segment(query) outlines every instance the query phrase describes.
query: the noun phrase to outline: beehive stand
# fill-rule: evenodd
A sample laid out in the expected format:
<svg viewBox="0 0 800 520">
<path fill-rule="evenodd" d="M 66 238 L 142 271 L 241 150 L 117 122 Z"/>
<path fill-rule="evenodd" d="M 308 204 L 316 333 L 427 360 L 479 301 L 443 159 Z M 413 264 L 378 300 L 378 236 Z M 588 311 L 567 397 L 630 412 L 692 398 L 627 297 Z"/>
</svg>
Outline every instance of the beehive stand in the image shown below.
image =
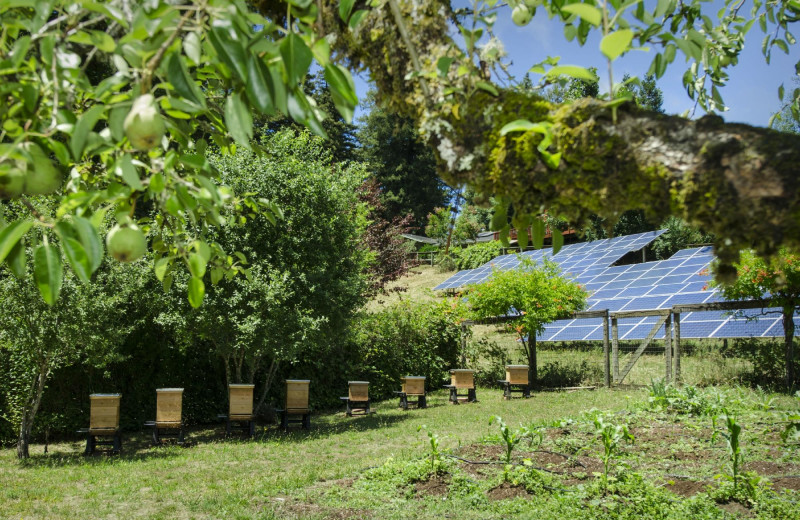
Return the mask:
<svg viewBox="0 0 800 520">
<path fill-rule="evenodd" d="M 281 415 L 281 428 L 287 430 L 290 423 L 300 423 L 304 429 L 310 429 L 309 387 L 310 385 L 310 380 L 286 380 L 286 399 L 284 409 L 275 410 Z"/>
<path fill-rule="evenodd" d="M 255 433 L 255 422 L 253 412 L 253 400 L 254 384 L 229 384 L 229 411 L 227 415 L 223 414 L 217 417 L 226 421 L 226 436 L 230 435 L 233 428 L 238 428 L 246 435 L 252 438 Z"/>
<path fill-rule="evenodd" d="M 443 386 L 450 389 L 450 402 L 454 404 L 459 404 L 462 402 L 477 402 L 476 394 L 476 390 L 474 382 L 474 371 L 469 369 L 454 369 L 450 370 L 451 378 L 451 384 Z M 460 393 L 458 392 L 466 389 L 466 393 Z"/>
<path fill-rule="evenodd" d="M 87 433 L 87 441 L 84 454 L 89 455 L 93 453 L 98 445 L 112 446 L 111 453 L 119 453 L 121 449 L 121 436 L 119 428 L 119 422 L 121 394 L 90 394 L 90 427 L 78 430 L 78 433 Z M 98 437 L 103 438 L 111 437 L 111 440 L 98 440 Z"/>
<path fill-rule="evenodd" d="M 419 408 L 427 408 L 425 386 L 425 377 L 419 376 L 407 376 L 402 378 L 402 390 L 394 393 L 399 395 L 400 400 L 399 405 L 403 410 L 408 410 L 410 404 L 416 405 Z M 409 401 L 408 397 L 416 397 L 416 401 Z"/>
<path fill-rule="evenodd" d="M 503 398 L 507 400 L 512 398 L 512 393 L 521 393 L 523 398 L 530 398 L 530 388 L 528 375 L 529 367 L 526 365 L 506 365 L 506 379 L 498 381 L 504 389 Z"/>
<path fill-rule="evenodd" d="M 152 436 L 154 444 L 161 445 L 165 437 L 176 437 L 178 444 L 184 444 L 184 424 L 182 420 L 182 400 L 183 388 L 163 388 L 156 390 L 157 394 L 157 407 L 156 420 L 146 422 L 145 425 L 153 428 L 153 434 Z"/>
<path fill-rule="evenodd" d="M 364 381 L 349 381 L 349 396 L 339 398 L 345 402 L 346 406 L 346 414 L 348 417 L 354 415 L 367 415 L 371 413 L 368 392 L 368 387 L 369 383 Z"/>
</svg>

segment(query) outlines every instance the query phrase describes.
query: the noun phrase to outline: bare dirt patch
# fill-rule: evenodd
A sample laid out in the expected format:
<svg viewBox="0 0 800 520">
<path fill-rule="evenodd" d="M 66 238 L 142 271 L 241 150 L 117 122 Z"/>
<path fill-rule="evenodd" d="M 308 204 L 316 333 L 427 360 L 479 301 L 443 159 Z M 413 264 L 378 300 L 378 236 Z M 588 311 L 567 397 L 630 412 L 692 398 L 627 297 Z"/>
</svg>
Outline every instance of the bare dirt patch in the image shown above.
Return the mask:
<svg viewBox="0 0 800 520">
<path fill-rule="evenodd" d="M 370 511 L 360 510 L 356 510 L 348 508 L 335 508 L 325 507 L 317 504 L 306 502 L 289 497 L 282 496 L 272 498 L 269 505 L 265 506 L 265 509 L 272 509 L 280 518 L 293 519 L 302 519 L 314 516 L 321 516 L 327 519 L 340 520 L 369 519 L 374 517 Z"/>
<path fill-rule="evenodd" d="M 505 482 L 500 485 L 488 491 L 486 496 L 491 500 L 496 501 L 516 498 L 519 497 L 528 497 L 529 494 L 525 488 L 520 486 L 515 486 L 507 482 Z"/>
<path fill-rule="evenodd" d="M 706 491 L 709 484 L 709 482 L 702 481 L 682 480 L 676 480 L 665 483 L 664 488 L 678 495 L 686 497 L 691 497 L 699 493 Z"/>
<path fill-rule="evenodd" d="M 751 461 L 746 463 L 745 462 L 743 469 L 746 471 L 754 471 L 760 475 L 768 477 L 773 476 L 782 476 L 792 474 L 800 474 L 800 465 L 791 463 L 785 463 L 766 461 Z"/>
<path fill-rule="evenodd" d="M 748 518 L 753 517 L 752 511 L 745 506 L 740 503 L 735 501 L 729 502 L 716 504 L 719 508 L 733 515 L 737 515 Z"/>
<path fill-rule="evenodd" d="M 783 477 L 781 478 L 769 479 L 775 489 L 792 490 L 800 491 L 800 478 L 793 478 Z"/>
<path fill-rule="evenodd" d="M 416 497 L 421 498 L 425 496 L 447 496 L 451 479 L 450 475 L 435 475 L 424 481 L 419 481 L 415 483 Z"/>
</svg>

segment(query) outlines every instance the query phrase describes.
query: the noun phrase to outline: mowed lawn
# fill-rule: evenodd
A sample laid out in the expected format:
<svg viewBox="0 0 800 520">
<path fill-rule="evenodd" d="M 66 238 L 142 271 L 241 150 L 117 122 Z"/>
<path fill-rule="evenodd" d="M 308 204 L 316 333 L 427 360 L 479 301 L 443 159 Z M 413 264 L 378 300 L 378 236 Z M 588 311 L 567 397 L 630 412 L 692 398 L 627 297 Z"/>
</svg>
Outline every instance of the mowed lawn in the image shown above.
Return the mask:
<svg viewBox="0 0 800 520">
<path fill-rule="evenodd" d="M 378 403 L 371 417 L 346 418 L 340 411 L 314 414 L 311 431 L 278 432 L 274 426 L 261 430 L 254 441 L 224 440 L 222 427 L 191 430 L 188 447 L 151 447 L 146 432 L 125 434 L 122 456 L 82 456 L 83 443 L 76 435 L 75 441 L 51 444 L 46 455 L 41 445 L 32 445 L 32 458 L 23 464 L 16 460 L 14 449 L 0 450 L 0 518 L 271 518 L 280 503 L 323 481 L 357 477 L 367 469 L 384 464 L 390 458 L 411 460 L 425 455 L 429 438 L 417 428 L 423 425 L 440 436 L 442 449 L 475 443 L 497 427 L 488 425 L 490 415 L 499 414 L 511 425 L 570 417 L 592 408 L 618 410 L 644 398 L 644 391 L 597 390 L 568 393 L 543 393 L 526 400 L 503 401 L 500 390 L 478 389 L 478 404 L 449 405 L 444 390 L 431 395 L 429 409 L 401 411 L 394 400 Z"/>
</svg>

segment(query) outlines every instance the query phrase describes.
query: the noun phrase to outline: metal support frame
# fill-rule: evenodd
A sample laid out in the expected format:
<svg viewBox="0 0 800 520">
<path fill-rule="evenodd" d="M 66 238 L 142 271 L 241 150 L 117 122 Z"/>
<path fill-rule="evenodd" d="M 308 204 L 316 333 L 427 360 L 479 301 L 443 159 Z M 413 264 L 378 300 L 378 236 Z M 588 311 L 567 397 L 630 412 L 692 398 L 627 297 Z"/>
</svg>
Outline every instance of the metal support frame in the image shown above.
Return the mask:
<svg viewBox="0 0 800 520">
<path fill-rule="evenodd" d="M 354 415 L 368 415 L 372 413 L 370 409 L 370 400 L 352 400 L 348 397 L 340 397 L 341 400 L 345 401 L 346 407 L 346 414 L 349 418 Z M 356 410 L 362 410 L 361 413 L 356 413 Z"/>
<path fill-rule="evenodd" d="M 673 314 L 673 324 L 675 340 L 674 347 L 675 352 L 674 367 L 675 365 L 674 376 L 677 383 L 681 382 L 681 347 L 680 324 L 680 312 L 674 311 Z"/>
<path fill-rule="evenodd" d="M 311 424 L 310 421 L 311 411 L 307 410 L 302 412 L 291 411 L 283 409 L 276 409 L 276 411 L 281 417 L 281 423 L 280 428 L 287 432 L 290 423 L 295 424 L 301 424 L 302 429 L 310 429 Z M 290 416 L 300 416 L 300 419 L 291 419 Z"/>
<path fill-rule="evenodd" d="M 86 433 L 87 437 L 86 446 L 84 451 L 84 455 L 90 455 L 95 452 L 97 446 L 111 446 L 110 454 L 119 454 L 121 451 L 121 433 L 119 429 L 114 430 L 110 430 L 107 432 L 101 432 L 97 430 L 92 431 L 88 428 L 78 430 L 78 433 Z M 98 437 L 111 437 L 111 440 L 98 440 Z"/>
<path fill-rule="evenodd" d="M 251 438 L 255 436 L 255 421 L 252 416 L 248 419 L 232 419 L 227 415 L 221 414 L 216 417 L 225 421 L 226 423 L 226 437 L 230 436 L 233 429 L 241 430 L 246 435 Z"/>
<path fill-rule="evenodd" d="M 427 403 L 426 394 L 424 393 L 420 395 L 414 394 L 417 398 L 416 401 L 409 401 L 407 392 L 398 391 L 393 392 L 399 396 L 399 407 L 404 410 L 408 410 L 410 405 L 415 405 L 418 409 L 422 409 L 427 408 Z"/>
<path fill-rule="evenodd" d="M 163 445 L 164 438 L 175 438 L 178 444 L 185 444 L 185 431 L 184 424 L 182 421 L 179 426 L 160 426 L 154 421 L 149 421 L 144 423 L 145 426 L 152 428 L 152 440 L 154 445 Z"/>
<path fill-rule="evenodd" d="M 523 384 L 511 383 L 507 380 L 499 380 L 497 381 L 502 387 L 504 392 L 503 397 L 505 400 L 509 400 L 513 398 L 512 393 L 520 393 L 522 398 L 529 398 L 530 394 L 531 386 L 528 384 Z"/>
<path fill-rule="evenodd" d="M 458 388 L 454 385 L 449 384 L 444 386 L 444 388 L 448 388 L 450 390 L 450 394 L 449 401 L 453 404 L 459 404 L 459 398 L 466 398 L 466 402 L 478 402 L 476 395 L 476 388 L 474 387 L 467 389 L 467 394 L 458 394 Z"/>
<path fill-rule="evenodd" d="M 631 358 L 623 369 L 618 379 L 614 380 L 617 384 L 621 383 L 628 374 L 662 326 L 668 321 L 671 311 L 666 310 L 664 311 L 640 311 L 617 313 L 613 313 L 611 317 L 636 317 L 659 316 L 660 318 L 651 330 L 647 337 L 642 341 L 636 351 L 633 353 Z M 618 341 L 618 335 L 615 329 L 614 339 Z M 669 327 L 667 327 L 667 336 L 669 336 Z"/>
</svg>

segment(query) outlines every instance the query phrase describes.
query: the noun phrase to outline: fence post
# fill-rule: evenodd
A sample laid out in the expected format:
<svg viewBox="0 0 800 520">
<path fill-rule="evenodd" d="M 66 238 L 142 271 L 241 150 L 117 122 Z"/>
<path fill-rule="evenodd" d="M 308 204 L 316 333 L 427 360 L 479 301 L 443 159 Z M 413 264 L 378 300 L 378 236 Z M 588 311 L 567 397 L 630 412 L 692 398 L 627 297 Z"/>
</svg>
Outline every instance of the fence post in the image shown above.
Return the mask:
<svg viewBox="0 0 800 520">
<path fill-rule="evenodd" d="M 608 389 L 611 385 L 610 362 L 609 335 L 609 317 L 607 309 L 603 318 L 603 341 L 604 363 L 604 383 Z"/>
<path fill-rule="evenodd" d="M 671 319 L 672 315 L 671 310 L 669 315 L 668 313 L 665 323 L 665 380 L 667 383 L 671 382 L 672 376 L 672 321 Z"/>
<path fill-rule="evenodd" d="M 681 379 L 681 352 L 680 323 L 680 313 L 675 312 L 674 315 L 674 322 L 675 344 L 675 382 L 679 383 Z"/>
<path fill-rule="evenodd" d="M 616 317 L 612 316 L 611 320 L 612 332 L 612 354 L 613 376 L 613 381 L 618 384 L 619 378 L 619 353 L 618 330 L 618 321 Z"/>
</svg>

